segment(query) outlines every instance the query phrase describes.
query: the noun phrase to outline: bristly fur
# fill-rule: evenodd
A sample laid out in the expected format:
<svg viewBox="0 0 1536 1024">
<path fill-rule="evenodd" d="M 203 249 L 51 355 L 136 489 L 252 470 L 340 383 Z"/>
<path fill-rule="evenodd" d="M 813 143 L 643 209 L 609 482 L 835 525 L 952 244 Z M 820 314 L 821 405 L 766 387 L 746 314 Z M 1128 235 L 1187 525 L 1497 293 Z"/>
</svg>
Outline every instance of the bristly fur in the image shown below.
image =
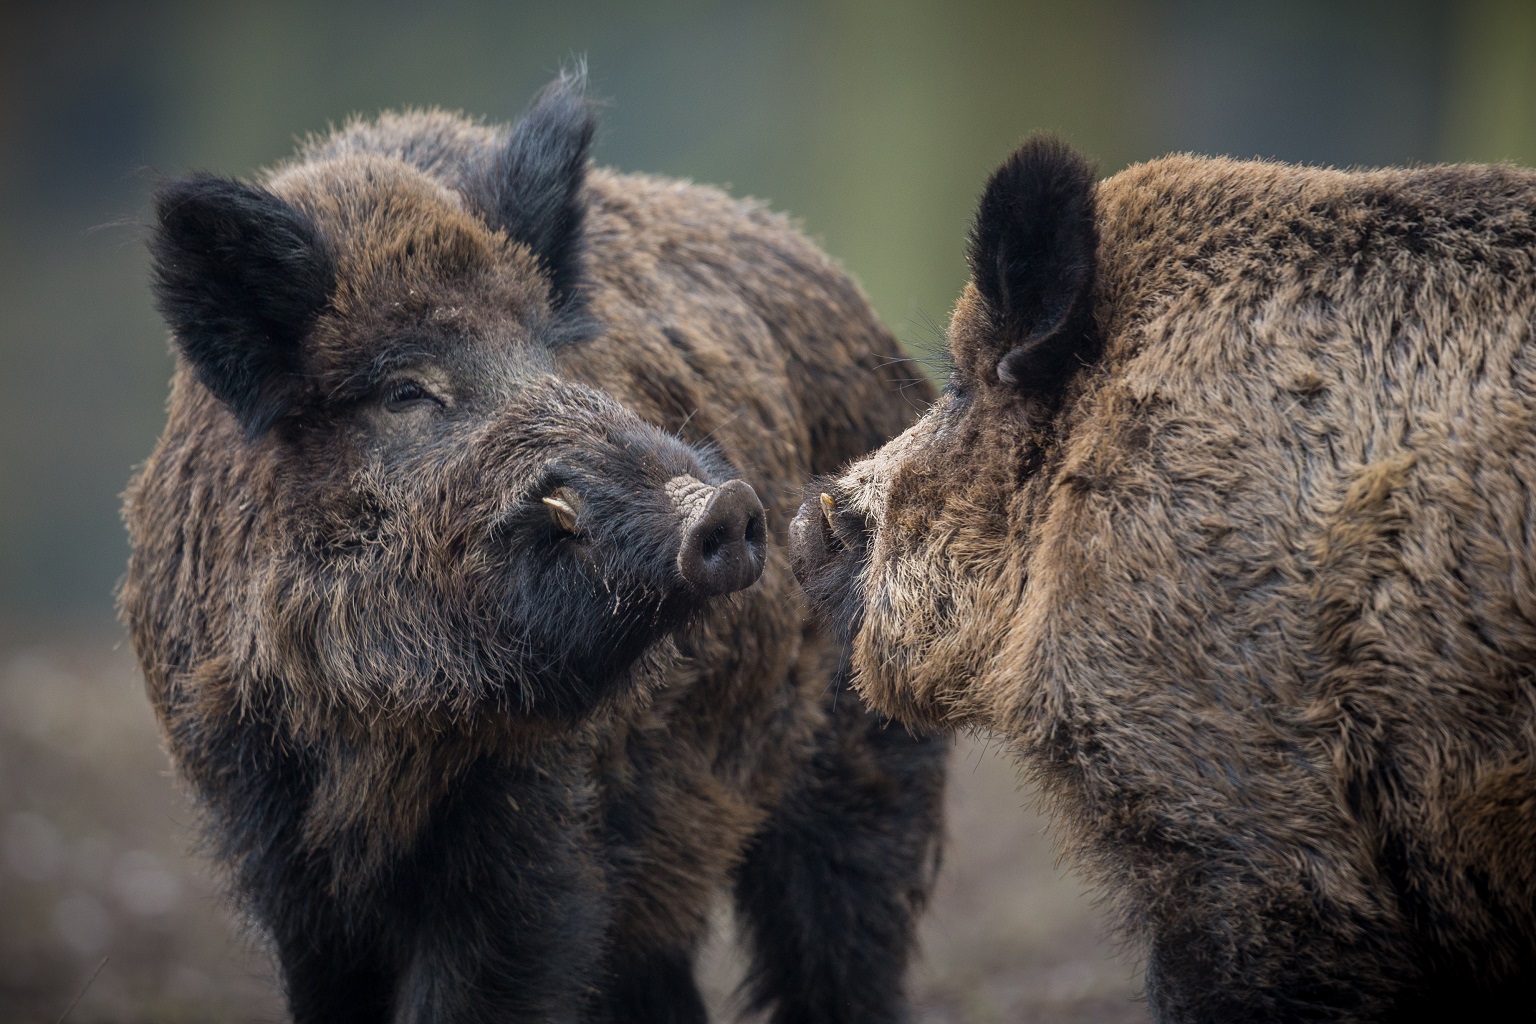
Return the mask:
<svg viewBox="0 0 1536 1024">
<path fill-rule="evenodd" d="M 1182 1024 L 1259 1020 L 1379 1022 L 1504 1016 L 1536 995 L 1536 453 L 1536 172 L 1509 167 L 1452 166 L 1355 172 L 1175 156 L 1125 170 L 1093 190 L 1097 267 L 1084 273 L 1087 172 L 1054 144 L 1031 143 L 998 174 L 978 215 L 973 274 L 950 323 L 954 384 L 916 425 L 824 486 L 840 520 L 869 533 L 834 545 L 804 527 L 823 517 L 815 501 L 797 516 L 795 563 L 823 608 L 854 623 L 853 683 L 874 707 L 916 727 L 982 727 L 1006 737 L 1055 816 L 1068 853 L 1112 899 L 1147 964 L 1147 997 L 1157 1020 Z M 990 373 L 990 358 L 1077 305 L 1083 287 L 1102 348 L 1089 371 L 1056 377 L 1044 395 Z M 1078 228 L 1041 230 L 1055 210 Z"/>
<path fill-rule="evenodd" d="M 897 729 L 853 700 L 833 698 L 847 650 L 805 631 L 803 597 L 787 568 L 783 533 L 796 487 L 896 435 L 911 417 L 892 340 L 853 283 L 782 218 L 711 189 L 586 166 L 592 123 L 576 76 L 548 88 L 513 130 L 434 111 L 382 115 L 311 142 L 257 186 L 199 176 L 163 189 L 155 246 L 158 290 L 180 354 L 164 434 L 125 496 L 132 555 L 119 600 L 176 768 L 202 808 L 208 844 L 275 954 L 296 1023 L 703 1022 L 691 964 L 719 893 L 732 892 L 755 949 L 753 995 L 781 1021 L 896 1023 L 909 1017 L 903 979 L 938 846 L 946 741 Z M 718 484 L 748 482 L 768 511 L 756 584 L 722 597 L 680 557 Z"/>
<path fill-rule="evenodd" d="M 973 281 L 992 315 L 991 345 L 981 353 L 989 365 L 973 367 L 977 376 L 992 376 L 1032 394 L 1052 394 L 1066 375 L 1096 359 L 1097 336 L 1093 329 L 1091 304 L 1097 231 L 1093 205 L 1094 173 L 1087 161 L 1058 138 L 1039 135 L 1030 138 L 990 177 L 980 201 L 969 240 L 968 259 Z"/>
<path fill-rule="evenodd" d="M 198 174 L 163 185 L 155 194 L 156 228 L 151 238 L 154 291 L 158 308 L 202 383 L 231 408 L 250 436 L 260 435 L 287 410 L 301 383 L 301 343 L 324 307 L 334 282 L 334 265 L 311 219 L 264 187 L 208 174 Z"/>
</svg>

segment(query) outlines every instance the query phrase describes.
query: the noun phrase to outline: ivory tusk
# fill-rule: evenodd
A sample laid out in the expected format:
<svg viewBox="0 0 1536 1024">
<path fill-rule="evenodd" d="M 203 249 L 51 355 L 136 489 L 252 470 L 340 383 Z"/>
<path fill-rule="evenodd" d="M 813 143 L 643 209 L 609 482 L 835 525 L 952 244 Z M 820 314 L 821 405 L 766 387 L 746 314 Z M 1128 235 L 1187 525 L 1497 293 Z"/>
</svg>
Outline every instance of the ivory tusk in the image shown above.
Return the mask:
<svg viewBox="0 0 1536 1024">
<path fill-rule="evenodd" d="M 833 525 L 833 517 L 836 513 L 836 504 L 834 499 L 828 494 L 824 492 L 820 494 L 820 501 L 823 513 L 829 527 Z"/>
<path fill-rule="evenodd" d="M 581 504 L 579 497 L 570 488 L 562 487 L 542 499 L 543 503 L 549 508 L 552 520 L 566 532 L 575 533 Z"/>
</svg>

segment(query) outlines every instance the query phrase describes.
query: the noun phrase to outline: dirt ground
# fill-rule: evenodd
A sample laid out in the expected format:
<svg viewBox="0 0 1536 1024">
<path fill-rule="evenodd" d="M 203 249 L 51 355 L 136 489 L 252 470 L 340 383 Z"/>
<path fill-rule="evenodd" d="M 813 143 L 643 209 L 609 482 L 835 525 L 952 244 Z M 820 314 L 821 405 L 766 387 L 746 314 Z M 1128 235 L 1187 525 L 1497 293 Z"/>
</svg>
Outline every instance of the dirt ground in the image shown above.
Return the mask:
<svg viewBox="0 0 1536 1024">
<path fill-rule="evenodd" d="M 274 1022 L 285 1019 L 266 958 L 231 919 L 204 866 L 190 850 L 190 812 L 172 784 L 130 654 L 115 636 L 91 633 L 0 640 L 0 1021 L 74 1024 L 201 1021 Z M 945 1024 L 1027 1021 L 1144 1021 L 1135 967 L 1104 937 L 1102 912 L 1055 860 L 1028 792 L 1017 788 L 1013 767 L 980 743 L 961 742 L 952 765 L 948 845 L 940 887 L 923 927 L 923 953 L 912 983 L 921 1021 Z M 699 970 L 716 1020 L 737 1016 L 733 992 L 741 967 L 724 913 Z"/>
</svg>

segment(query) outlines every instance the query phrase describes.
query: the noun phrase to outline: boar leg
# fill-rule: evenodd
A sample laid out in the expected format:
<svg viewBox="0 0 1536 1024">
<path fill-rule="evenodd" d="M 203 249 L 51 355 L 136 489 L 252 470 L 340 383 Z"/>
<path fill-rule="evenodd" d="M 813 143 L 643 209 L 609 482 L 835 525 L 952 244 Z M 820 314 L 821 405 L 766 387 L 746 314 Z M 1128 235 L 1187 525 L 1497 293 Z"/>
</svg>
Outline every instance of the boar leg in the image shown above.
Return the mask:
<svg viewBox="0 0 1536 1024">
<path fill-rule="evenodd" d="M 1157 905 L 1165 908 L 1151 924 L 1145 985 L 1152 1018 L 1170 1024 L 1207 1024 L 1243 1020 L 1308 1021 L 1390 1021 L 1393 985 L 1380 968 L 1386 962 L 1399 977 L 1411 973 L 1417 959 L 1385 908 L 1374 906 L 1368 892 L 1340 885 L 1341 893 L 1331 893 L 1275 856 L 1246 860 L 1227 843 L 1226 860 L 1185 864 L 1175 848 L 1157 851 L 1170 869 Z M 1209 850 L 1224 848 L 1213 836 Z"/>
<path fill-rule="evenodd" d="M 801 787 L 789 794 L 749 851 L 737 877 L 735 897 L 753 954 L 748 986 L 756 1009 L 772 1008 L 774 1022 L 887 1022 L 909 1019 L 902 979 L 914 944 L 915 920 L 927 897 L 936 868 L 941 835 L 941 801 L 948 742 L 937 736 L 918 736 L 867 711 L 842 680 L 836 703 Z"/>
<path fill-rule="evenodd" d="M 205 832 L 234 870 L 234 888 L 243 895 L 243 906 L 268 937 L 275 953 L 291 1013 L 295 1023 L 371 1024 L 388 1020 L 395 970 L 383 949 L 378 908 L 338 899 L 334 890 L 334 871 L 330 857 L 302 842 L 303 814 L 309 803 L 316 771 L 314 759 L 257 724 L 215 730 L 200 722 L 205 750 L 216 751 L 244 770 L 217 772 L 198 765 L 191 777 L 219 779 L 222 788 L 202 794 L 213 811 Z"/>
<path fill-rule="evenodd" d="M 288 1004 L 295 1024 L 380 1024 L 388 1019 L 394 972 L 377 943 L 378 928 L 363 923 L 367 918 L 343 908 L 328 891 L 329 873 L 298 847 L 297 823 L 277 834 L 275 842 L 264 850 L 260 886 L 246 886 L 256 918 L 265 926 L 277 956 Z"/>
<path fill-rule="evenodd" d="M 404 900 L 411 934 L 404 937 L 408 953 L 393 1018 L 395 1024 L 476 1024 L 480 1022 L 560 1022 L 581 1020 L 596 980 L 595 950 L 602 948 L 608 906 L 601 873 L 586 850 L 591 844 L 589 788 L 554 771 L 483 762 L 455 782 L 452 795 L 416 845 L 421 854 L 408 859 L 398 872 L 394 898 Z"/>
<path fill-rule="evenodd" d="M 630 1024 L 706 1024 L 708 1015 L 695 981 L 692 950 L 680 949 L 643 955 L 616 950 L 611 968 L 612 975 L 604 995 L 607 1005 L 606 1016 L 599 1019 Z"/>
<path fill-rule="evenodd" d="M 311 920 L 305 928 L 299 920 L 310 915 L 300 913 L 285 920 L 280 933 L 273 929 L 288 1004 L 295 1024 L 381 1024 L 389 1019 L 393 976 L 383 961 L 327 926 L 328 922 Z M 328 908 L 317 908 L 324 915 Z"/>
</svg>

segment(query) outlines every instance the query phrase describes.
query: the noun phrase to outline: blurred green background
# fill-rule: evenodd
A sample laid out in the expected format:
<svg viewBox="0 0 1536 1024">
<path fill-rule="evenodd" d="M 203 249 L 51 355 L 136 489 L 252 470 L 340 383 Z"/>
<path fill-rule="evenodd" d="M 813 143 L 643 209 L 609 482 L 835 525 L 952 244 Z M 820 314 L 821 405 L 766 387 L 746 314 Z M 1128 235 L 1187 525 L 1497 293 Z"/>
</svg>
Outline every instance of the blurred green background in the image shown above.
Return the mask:
<svg viewBox="0 0 1536 1024">
<path fill-rule="evenodd" d="M 135 668 L 112 619 L 112 590 L 127 557 L 116 496 L 160 429 L 171 356 L 147 291 L 142 225 L 155 181 L 196 167 L 243 175 L 286 156 L 295 137 L 379 108 L 432 104 L 510 120 L 563 62 L 584 54 L 603 107 L 598 159 L 610 165 L 719 183 L 791 213 L 860 279 L 896 334 L 915 351 L 934 348 L 965 275 L 961 247 L 982 180 L 1025 133 L 1052 128 L 1096 159 L 1104 173 L 1174 150 L 1340 165 L 1505 159 L 1536 166 L 1536 0 L 1299 0 L 1289 3 L 1198 0 L 716 2 L 411 3 L 0 3 L 0 1021 L 55 1021 L 98 969 L 69 1021 L 275 1020 L 281 1015 L 266 962 L 241 943 L 203 863 L 188 856 L 190 810 L 170 786 Z M 1059 866 L 1007 763 L 974 744 L 957 755 L 950 802 L 951 843 L 913 984 L 922 1021 L 1143 1020 L 1134 966 L 1103 941 L 1103 914 Z M 740 964 L 727 953 L 705 955 L 706 987 L 719 1007 Z"/>
<path fill-rule="evenodd" d="M 1532 0 L 1246 3 L 1193 0 L 1080 0 L 1076 3 L 879 0 L 812 2 L 500 3 L 10 3 L 0 13 L 0 608 L 7 632 L 63 617 L 106 619 L 126 550 L 115 507 L 131 466 L 148 453 L 160 424 L 170 356 L 147 293 L 141 224 L 155 177 L 197 167 L 242 174 L 286 156 L 295 137 L 361 112 L 402 105 L 438 105 L 509 120 L 565 59 L 586 54 L 595 92 L 607 100 L 597 152 L 602 163 L 726 185 L 791 213 L 859 278 L 894 331 L 914 349 L 934 345 L 964 278 L 961 240 L 981 180 L 1024 133 L 1052 128 L 1095 158 L 1104 173 L 1175 149 L 1341 165 L 1504 159 L 1536 164 L 1536 3 Z"/>
</svg>

